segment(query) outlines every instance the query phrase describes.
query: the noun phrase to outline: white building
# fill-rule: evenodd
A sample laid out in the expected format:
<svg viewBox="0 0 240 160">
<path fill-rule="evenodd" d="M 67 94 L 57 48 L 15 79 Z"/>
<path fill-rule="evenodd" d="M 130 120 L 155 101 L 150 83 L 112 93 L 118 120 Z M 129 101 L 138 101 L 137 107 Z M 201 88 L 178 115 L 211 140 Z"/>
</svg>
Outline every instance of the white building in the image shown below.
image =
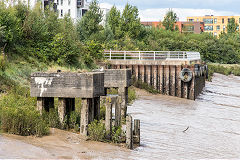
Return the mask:
<svg viewBox="0 0 240 160">
<path fill-rule="evenodd" d="M 53 4 L 54 11 L 55 10 L 58 14 L 59 18 L 63 18 L 65 14 L 66 15 L 69 14 L 72 19 L 76 22 L 77 20 L 81 19 L 84 14 L 88 11 L 89 7 L 89 0 L 88 1 L 86 0 L 22 0 L 24 3 L 29 4 L 32 9 L 38 2 L 41 2 L 43 8 L 45 9 L 49 4 Z M 10 3 L 14 5 L 15 4 L 18 2 L 15 0 L 9 0 L 11 1 Z"/>
</svg>

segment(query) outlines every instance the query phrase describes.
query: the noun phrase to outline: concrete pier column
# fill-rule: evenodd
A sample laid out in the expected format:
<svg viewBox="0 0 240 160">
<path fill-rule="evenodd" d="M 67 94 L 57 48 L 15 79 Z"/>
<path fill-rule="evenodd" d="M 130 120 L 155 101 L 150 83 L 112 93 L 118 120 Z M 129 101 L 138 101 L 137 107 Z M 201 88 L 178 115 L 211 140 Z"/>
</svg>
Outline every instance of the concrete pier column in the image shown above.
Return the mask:
<svg viewBox="0 0 240 160">
<path fill-rule="evenodd" d="M 63 123 L 65 117 L 67 112 L 67 108 L 66 110 L 67 106 L 67 99 L 65 98 L 58 98 L 58 113 L 60 122 Z"/>
<path fill-rule="evenodd" d="M 87 136 L 88 135 L 88 131 L 86 130 L 88 130 L 89 114 L 89 107 L 90 103 L 92 103 L 91 99 L 87 98 L 83 98 L 82 100 L 81 113 L 81 117 L 80 130 L 80 134 L 84 136 Z"/>
<path fill-rule="evenodd" d="M 132 116 L 128 115 L 126 118 L 126 147 L 129 149 L 133 149 L 133 138 L 132 123 Z"/>
<path fill-rule="evenodd" d="M 170 92 L 171 94 L 169 95 L 174 96 L 176 95 L 176 84 L 175 86 L 176 82 L 176 69 L 175 71 L 176 67 L 177 66 L 172 65 L 171 67 L 170 65 Z"/>
<path fill-rule="evenodd" d="M 121 126 L 121 104 L 120 106 L 121 102 L 121 98 L 118 96 L 116 97 L 115 106 L 115 127 Z"/>
<path fill-rule="evenodd" d="M 133 139 L 134 143 L 135 144 L 141 145 L 140 144 L 140 120 L 139 119 L 135 119 L 134 122 L 134 128 L 133 133 L 134 141 Z"/>
<path fill-rule="evenodd" d="M 40 113 L 41 115 L 44 109 L 44 98 L 40 97 L 37 97 L 37 110 L 41 112 Z"/>
<path fill-rule="evenodd" d="M 152 66 L 153 79 L 153 83 L 154 89 L 158 90 L 158 68 L 155 64 L 154 66 Z"/>
<path fill-rule="evenodd" d="M 100 97 L 95 97 L 94 100 L 94 119 L 100 120 Z"/>
<path fill-rule="evenodd" d="M 163 93 L 163 89 L 164 91 L 163 86 L 163 81 L 164 83 L 163 79 L 164 81 L 164 75 L 163 77 L 164 73 L 164 70 L 162 65 L 160 65 L 158 66 L 159 76 L 158 74 L 159 78 L 159 91 L 162 95 Z"/>
<path fill-rule="evenodd" d="M 118 89 L 118 95 L 120 96 L 121 100 L 121 112 L 122 118 L 126 118 L 127 109 L 128 97 L 128 87 L 121 87 L 119 88 Z"/>
<path fill-rule="evenodd" d="M 105 105 L 106 107 L 105 120 L 105 126 L 106 130 L 109 134 L 110 136 L 112 132 L 112 101 L 111 97 L 106 97 L 106 101 Z"/>
</svg>

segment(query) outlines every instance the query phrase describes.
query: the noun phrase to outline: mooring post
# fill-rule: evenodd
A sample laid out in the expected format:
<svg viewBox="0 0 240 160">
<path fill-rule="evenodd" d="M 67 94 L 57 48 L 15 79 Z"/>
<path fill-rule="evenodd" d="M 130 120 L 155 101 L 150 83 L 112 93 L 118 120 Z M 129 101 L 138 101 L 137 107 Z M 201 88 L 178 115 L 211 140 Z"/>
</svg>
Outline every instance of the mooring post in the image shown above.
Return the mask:
<svg viewBox="0 0 240 160">
<path fill-rule="evenodd" d="M 106 96 L 108 97 L 106 97 L 106 101 L 105 105 L 106 107 L 105 122 L 105 126 L 106 130 L 109 134 L 110 136 L 112 132 L 112 101 L 111 97 Z"/>
<path fill-rule="evenodd" d="M 135 119 L 134 122 L 134 129 L 133 133 L 134 139 L 134 144 L 138 144 L 140 147 L 140 120 L 139 119 Z"/>
<path fill-rule="evenodd" d="M 128 115 L 126 118 L 126 147 L 129 149 L 133 149 L 133 138 L 132 123 L 132 116 Z"/>
<path fill-rule="evenodd" d="M 82 99 L 81 114 L 80 133 L 81 135 L 86 136 L 88 135 L 88 131 L 86 130 L 88 130 L 89 114 L 89 102 L 90 104 L 89 98 L 84 98 Z"/>
</svg>

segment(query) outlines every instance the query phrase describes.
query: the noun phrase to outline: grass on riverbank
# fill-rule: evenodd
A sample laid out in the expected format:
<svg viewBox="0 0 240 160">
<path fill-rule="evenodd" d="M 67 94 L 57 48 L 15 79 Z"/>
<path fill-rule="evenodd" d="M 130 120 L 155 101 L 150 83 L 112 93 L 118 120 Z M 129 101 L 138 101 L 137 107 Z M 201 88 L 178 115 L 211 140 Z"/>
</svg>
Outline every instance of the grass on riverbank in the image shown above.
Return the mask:
<svg viewBox="0 0 240 160">
<path fill-rule="evenodd" d="M 215 73 L 219 73 L 227 76 L 232 74 L 236 76 L 240 76 L 240 65 L 238 64 L 221 64 L 213 63 L 209 63 L 208 66 L 208 81 L 211 81 L 212 79 L 213 74 Z"/>
</svg>

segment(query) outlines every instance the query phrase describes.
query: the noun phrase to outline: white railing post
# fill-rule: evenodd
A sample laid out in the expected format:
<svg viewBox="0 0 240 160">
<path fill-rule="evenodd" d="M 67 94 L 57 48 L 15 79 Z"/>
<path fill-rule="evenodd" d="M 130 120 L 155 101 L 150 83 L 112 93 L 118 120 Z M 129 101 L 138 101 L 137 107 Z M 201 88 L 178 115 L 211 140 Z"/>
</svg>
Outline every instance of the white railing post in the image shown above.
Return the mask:
<svg viewBox="0 0 240 160">
<path fill-rule="evenodd" d="M 110 61 L 111 59 L 111 48 L 110 50 Z"/>
<path fill-rule="evenodd" d="M 167 58 L 168 59 L 170 59 L 170 51 L 168 51 Z"/>
<path fill-rule="evenodd" d="M 126 60 L 126 51 L 124 51 L 124 60 Z"/>
<path fill-rule="evenodd" d="M 156 52 L 154 50 L 154 60 L 156 60 Z"/>
<path fill-rule="evenodd" d="M 141 54 L 139 50 L 139 60 L 141 60 Z"/>
</svg>

